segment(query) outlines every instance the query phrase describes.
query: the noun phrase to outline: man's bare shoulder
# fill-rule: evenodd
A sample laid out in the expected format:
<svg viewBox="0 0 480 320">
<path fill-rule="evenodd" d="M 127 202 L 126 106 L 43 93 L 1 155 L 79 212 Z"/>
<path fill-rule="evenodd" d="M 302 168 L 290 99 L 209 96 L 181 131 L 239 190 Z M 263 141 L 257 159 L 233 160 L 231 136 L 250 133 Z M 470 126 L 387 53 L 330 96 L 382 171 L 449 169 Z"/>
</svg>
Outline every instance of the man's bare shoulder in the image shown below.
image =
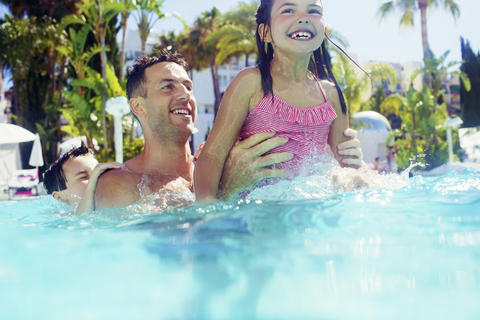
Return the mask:
<svg viewBox="0 0 480 320">
<path fill-rule="evenodd" d="M 102 174 L 99 178 L 95 194 L 95 209 L 99 210 L 107 208 L 123 207 L 134 203 L 140 199 L 140 194 L 137 186 L 141 180 L 141 175 L 138 174 L 127 169 L 114 169 Z"/>
</svg>

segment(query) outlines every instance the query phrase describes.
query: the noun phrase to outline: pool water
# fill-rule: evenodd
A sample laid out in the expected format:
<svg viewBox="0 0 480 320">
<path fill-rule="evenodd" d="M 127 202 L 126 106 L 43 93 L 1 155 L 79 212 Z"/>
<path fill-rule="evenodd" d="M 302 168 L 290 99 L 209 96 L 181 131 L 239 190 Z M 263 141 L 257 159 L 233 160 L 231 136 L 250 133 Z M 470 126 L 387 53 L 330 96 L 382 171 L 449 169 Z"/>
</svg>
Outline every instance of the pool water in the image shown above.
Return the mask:
<svg viewBox="0 0 480 320">
<path fill-rule="evenodd" d="M 312 178 L 302 184 L 294 181 L 260 193 L 252 192 L 245 201 L 210 206 L 168 210 L 152 214 L 139 214 L 138 207 L 100 211 L 76 217 L 48 196 L 38 200 L 0 203 L 0 319 L 479 319 L 480 312 L 480 172 L 468 168 L 461 175 L 454 172 L 435 178 L 413 177 L 401 189 L 378 188 L 356 192 L 335 194 L 317 188 L 320 182 Z M 271 199 L 275 191 L 279 199 Z"/>
</svg>

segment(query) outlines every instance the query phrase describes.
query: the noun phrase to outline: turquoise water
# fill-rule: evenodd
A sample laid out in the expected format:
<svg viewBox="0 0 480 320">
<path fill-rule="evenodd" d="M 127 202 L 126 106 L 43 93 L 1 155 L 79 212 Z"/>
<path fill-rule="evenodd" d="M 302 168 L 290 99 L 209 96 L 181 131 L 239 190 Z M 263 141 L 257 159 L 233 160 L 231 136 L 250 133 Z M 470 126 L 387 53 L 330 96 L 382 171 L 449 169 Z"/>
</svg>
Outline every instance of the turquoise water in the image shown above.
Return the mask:
<svg viewBox="0 0 480 320">
<path fill-rule="evenodd" d="M 312 178 L 280 185 L 263 194 L 254 192 L 245 201 L 198 208 L 194 207 L 141 215 L 138 208 L 107 210 L 76 217 L 47 196 L 38 200 L 0 203 L 0 319 L 479 319 L 480 312 L 480 172 L 467 170 L 460 174 L 452 172 L 437 178 L 413 177 L 399 190 L 388 190 L 388 183 L 399 183 L 393 178 L 384 177 L 385 187 L 350 193 L 334 194 L 319 187 L 322 181 Z M 282 200 L 271 200 L 275 194 Z"/>
</svg>

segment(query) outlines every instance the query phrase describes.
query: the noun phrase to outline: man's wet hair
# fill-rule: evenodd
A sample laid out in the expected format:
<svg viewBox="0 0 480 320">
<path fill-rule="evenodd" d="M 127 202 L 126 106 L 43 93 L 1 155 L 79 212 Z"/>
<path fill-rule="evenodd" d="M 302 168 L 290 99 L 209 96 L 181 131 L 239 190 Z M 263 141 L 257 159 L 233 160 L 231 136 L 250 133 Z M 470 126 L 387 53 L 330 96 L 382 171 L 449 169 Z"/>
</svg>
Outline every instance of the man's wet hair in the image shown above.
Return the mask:
<svg viewBox="0 0 480 320">
<path fill-rule="evenodd" d="M 66 184 L 66 179 L 65 174 L 63 170 L 63 165 L 66 161 L 82 156 L 91 155 L 93 158 L 93 150 L 89 148 L 82 142 L 81 147 L 75 147 L 56 160 L 44 174 L 44 186 L 48 194 L 51 194 L 55 191 L 62 191 L 67 189 Z"/>
<path fill-rule="evenodd" d="M 133 66 L 128 69 L 126 86 L 128 99 L 138 96 L 141 97 L 146 97 L 147 91 L 146 84 L 147 80 L 145 76 L 145 70 L 149 67 L 162 62 L 171 62 L 176 63 L 182 67 L 186 71 L 188 71 L 188 65 L 181 54 L 177 51 L 173 53 L 166 49 L 163 49 L 156 52 L 150 56 L 149 54 L 145 54 L 139 57 L 135 62 Z"/>
</svg>

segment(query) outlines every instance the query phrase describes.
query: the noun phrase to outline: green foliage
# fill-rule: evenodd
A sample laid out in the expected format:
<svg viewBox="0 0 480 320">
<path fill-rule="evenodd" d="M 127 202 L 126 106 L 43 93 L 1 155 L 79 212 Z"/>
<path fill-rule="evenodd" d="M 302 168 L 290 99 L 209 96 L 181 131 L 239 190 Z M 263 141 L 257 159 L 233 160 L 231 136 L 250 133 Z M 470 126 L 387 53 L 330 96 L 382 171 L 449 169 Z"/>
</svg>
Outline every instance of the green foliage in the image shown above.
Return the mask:
<svg viewBox="0 0 480 320">
<path fill-rule="evenodd" d="M 139 138 L 134 138 L 132 142 L 130 142 L 130 138 L 125 136 L 123 144 L 123 155 L 124 161 L 127 161 L 139 155 L 143 149 L 144 147 L 144 140 Z"/>
<path fill-rule="evenodd" d="M 471 48 L 470 43 L 462 38 L 461 41 L 461 47 L 463 63 L 462 62 L 461 71 L 469 77 L 471 85 L 471 90 L 461 81 L 460 88 L 461 106 L 462 110 L 461 117 L 463 121 L 463 127 L 475 127 L 480 126 L 480 53 L 475 54 Z"/>
<path fill-rule="evenodd" d="M 141 54 L 145 53 L 146 42 L 151 30 L 156 22 L 160 19 L 164 19 L 165 15 L 160 10 L 164 1 L 165 0 L 137 0 L 136 3 L 136 9 L 132 15 L 136 22 L 138 29 L 141 41 Z"/>
<path fill-rule="evenodd" d="M 399 169 L 404 170 L 409 167 L 412 163 L 416 163 L 425 164 L 425 158 L 423 153 L 423 149 L 424 141 L 422 140 L 417 140 L 417 148 L 416 153 L 411 139 L 396 139 L 393 145 L 397 154 L 397 158 L 396 161 Z M 416 154 L 421 155 L 416 157 Z"/>
<path fill-rule="evenodd" d="M 334 61 L 332 66 L 332 70 L 339 85 L 342 89 L 345 99 L 345 101 L 352 113 L 360 111 L 364 96 L 366 95 L 366 90 L 370 83 L 367 76 L 362 72 L 360 73 L 359 69 L 354 65 L 350 61 L 345 55 L 341 54 L 335 56 Z"/>
<path fill-rule="evenodd" d="M 255 15 L 258 5 L 255 3 L 240 3 L 237 7 L 223 16 L 223 20 L 221 23 L 221 27 L 211 33 L 205 40 L 208 45 L 215 45 L 218 52 L 216 59 L 216 64 L 221 65 L 228 61 L 232 57 L 238 57 L 242 55 L 246 55 L 246 66 L 248 66 L 248 56 L 257 52 L 255 37 L 256 27 Z"/>
<path fill-rule="evenodd" d="M 61 109 L 62 113 L 70 125 L 62 126 L 62 131 L 73 136 L 80 136 L 85 135 L 87 138 L 87 143 L 89 147 L 93 147 L 93 141 L 94 137 L 98 141 L 102 141 L 101 126 L 100 120 L 102 109 L 101 93 L 103 84 L 103 80 L 98 72 L 85 66 L 86 78 L 80 79 L 73 79 L 69 84 L 75 89 L 81 88 L 84 90 L 64 90 L 63 93 L 67 101 L 64 108 Z M 125 94 L 119 83 L 112 66 L 107 67 L 107 98 L 114 97 Z M 81 91 L 85 94 L 77 93 Z"/>
</svg>

